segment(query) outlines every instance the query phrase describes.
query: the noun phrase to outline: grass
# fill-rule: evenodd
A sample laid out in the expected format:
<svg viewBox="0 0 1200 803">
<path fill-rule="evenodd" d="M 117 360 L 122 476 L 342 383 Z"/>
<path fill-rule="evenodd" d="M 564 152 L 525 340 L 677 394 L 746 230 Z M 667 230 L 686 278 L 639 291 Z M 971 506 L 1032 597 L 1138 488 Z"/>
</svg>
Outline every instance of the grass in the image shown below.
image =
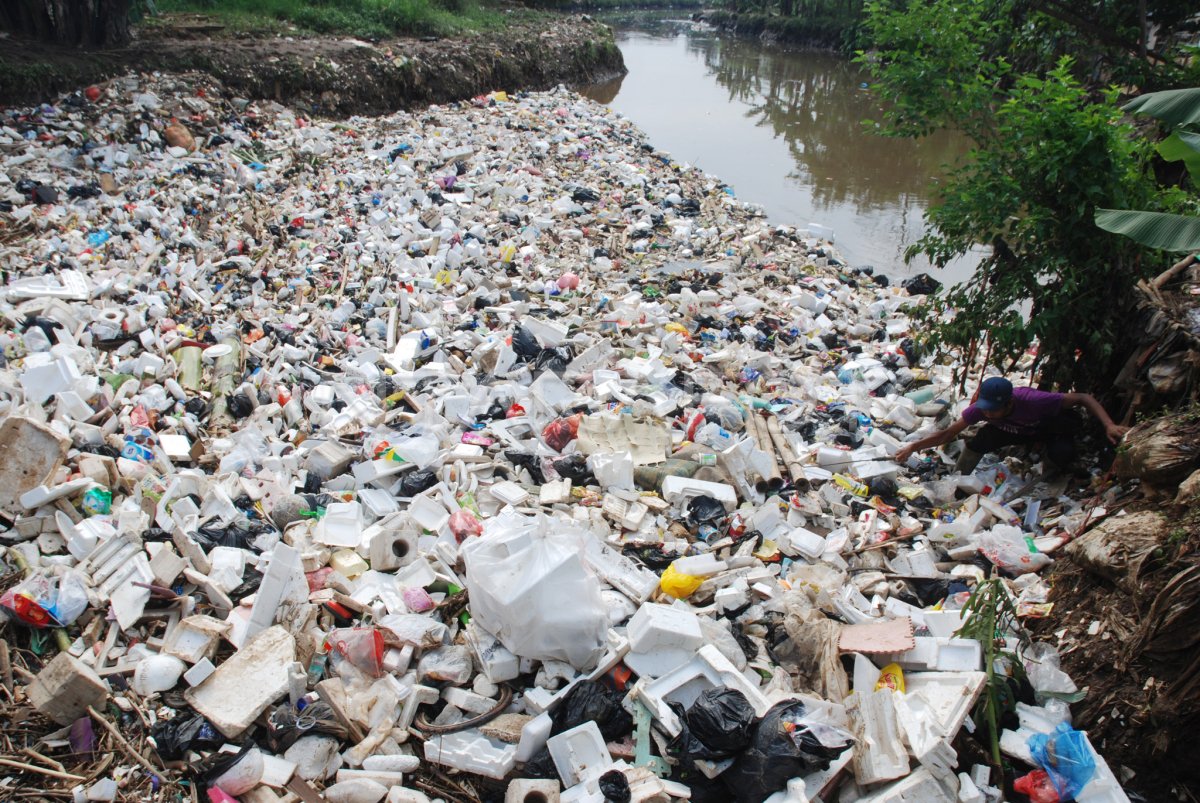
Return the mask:
<svg viewBox="0 0 1200 803">
<path fill-rule="evenodd" d="M 506 13 L 472 0 L 157 0 L 156 7 L 160 13 L 184 12 L 205 14 L 218 20 L 234 31 L 281 32 L 289 24 L 303 32 L 318 34 L 344 34 L 369 39 L 380 39 L 398 35 L 426 35 L 445 36 L 503 28 L 506 23 Z M 153 17 L 147 17 L 146 22 L 153 24 Z"/>
</svg>

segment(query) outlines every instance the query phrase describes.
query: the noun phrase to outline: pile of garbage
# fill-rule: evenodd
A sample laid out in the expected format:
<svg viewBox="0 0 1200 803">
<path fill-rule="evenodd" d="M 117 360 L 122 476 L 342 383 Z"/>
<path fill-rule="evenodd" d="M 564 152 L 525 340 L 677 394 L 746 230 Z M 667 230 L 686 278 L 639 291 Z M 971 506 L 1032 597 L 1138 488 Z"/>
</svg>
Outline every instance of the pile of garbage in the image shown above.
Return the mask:
<svg viewBox="0 0 1200 803">
<path fill-rule="evenodd" d="M 1048 589 L 1038 576 L 1058 547 L 1106 514 L 1040 479 L 1036 464 L 992 458 L 964 477 L 946 452 L 898 465 L 893 454 L 961 409 L 950 366 L 920 355 L 911 341 L 910 292 L 844 266 L 830 242 L 767 221 L 723 184 L 653 148 L 630 122 L 566 90 L 510 97 L 503 94 L 381 118 L 314 121 L 275 103 L 249 102 L 198 76 L 123 77 L 38 108 L 6 111 L 0 124 L 0 264 L 3 268 L 0 474 L 6 627 L 0 649 L 0 701 L 21 732 L 6 735 L 4 792 L 51 788 L 83 800 L 390 801 L 986 801 L 1004 794 L 992 737 L 1034 800 L 1126 801 L 1106 762 L 1071 724 L 1068 703 L 1080 694 L 1048 644 L 1029 644 L 1019 619 L 1046 614 Z"/>
</svg>

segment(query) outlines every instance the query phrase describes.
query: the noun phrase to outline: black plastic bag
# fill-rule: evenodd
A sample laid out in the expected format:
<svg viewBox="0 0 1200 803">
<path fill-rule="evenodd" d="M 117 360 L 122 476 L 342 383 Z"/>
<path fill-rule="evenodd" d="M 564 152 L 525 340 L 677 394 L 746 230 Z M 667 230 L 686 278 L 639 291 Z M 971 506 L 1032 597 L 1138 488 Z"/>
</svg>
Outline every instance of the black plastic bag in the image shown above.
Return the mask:
<svg viewBox="0 0 1200 803">
<path fill-rule="evenodd" d="M 942 286 L 941 282 L 935 279 L 925 272 L 904 281 L 901 286 L 912 295 L 929 295 L 937 292 Z"/>
<path fill-rule="evenodd" d="M 201 715 L 185 716 L 181 715 L 169 720 L 161 719 L 152 726 L 150 734 L 159 756 L 168 761 L 182 760 L 188 750 L 215 749 L 225 743 L 224 737 Z"/>
<path fill-rule="evenodd" d="M 686 712 L 686 722 L 689 731 L 711 750 L 721 753 L 727 756 L 741 751 L 750 743 L 755 719 L 755 712 L 744 694 L 738 690 L 725 687 L 717 687 L 704 691 Z"/>
<path fill-rule="evenodd" d="M 679 718 L 682 729 L 667 747 L 668 755 L 681 761 L 683 766 L 690 768 L 696 760 L 718 761 L 739 753 L 749 744 L 755 718 L 754 711 L 742 693 L 725 687 L 719 687 L 705 691 L 686 712 L 681 704 L 671 702 L 670 706 Z"/>
<path fill-rule="evenodd" d="M 233 547 L 243 549 L 249 549 L 253 535 L 248 528 L 235 523 L 225 527 L 201 527 L 194 533 L 193 538 L 206 552 L 217 546 Z"/>
<path fill-rule="evenodd" d="M 522 326 L 518 326 L 514 331 L 512 336 L 511 347 L 518 357 L 519 361 L 526 362 L 536 360 L 541 350 L 541 346 L 532 332 Z"/>
<path fill-rule="evenodd" d="M 629 783 L 627 778 L 621 771 L 613 769 L 603 774 L 599 779 L 599 788 L 605 799 L 605 803 L 630 803 L 632 797 Z"/>
<path fill-rule="evenodd" d="M 241 746 L 239 753 L 215 753 L 188 767 L 189 771 L 200 786 L 206 791 L 215 784 L 216 780 L 244 759 L 257 746 L 251 739 Z"/>
<path fill-rule="evenodd" d="M 552 371 L 555 375 L 562 377 L 573 357 L 571 349 L 564 346 L 542 349 L 537 356 L 534 366 L 534 374 L 539 375 L 546 370 Z"/>
<path fill-rule="evenodd" d="M 631 715 L 621 706 L 621 696 L 598 681 L 585 681 L 576 685 L 552 714 L 552 735 L 556 735 L 589 721 L 595 721 L 604 739 L 610 741 L 626 736 L 632 731 L 634 722 Z"/>
<path fill-rule="evenodd" d="M 586 187 L 578 187 L 572 193 L 572 200 L 577 204 L 593 203 L 599 200 L 600 196 L 597 191 Z"/>
<path fill-rule="evenodd" d="M 303 736 L 320 734 L 328 735 L 340 740 L 347 739 L 347 731 L 338 721 L 332 707 L 321 701 L 306 704 L 301 710 L 290 704 L 279 705 L 270 715 L 268 721 L 268 745 L 275 753 L 283 753 Z"/>
<path fill-rule="evenodd" d="M 400 496 L 405 497 L 415 496 L 437 484 L 438 476 L 433 470 L 417 470 L 405 474 L 400 481 Z"/>
<path fill-rule="evenodd" d="M 587 463 L 586 456 L 578 453 L 574 453 L 556 460 L 551 464 L 560 477 L 571 480 L 573 484 L 582 485 L 595 484 L 595 478 Z"/>
<path fill-rule="evenodd" d="M 524 765 L 520 773 L 520 777 L 539 779 L 558 779 L 559 775 L 555 764 L 548 748 L 544 746 L 539 752 L 534 754 Z"/>
<path fill-rule="evenodd" d="M 830 762 L 850 746 L 850 741 L 835 747 L 825 747 L 810 730 L 799 725 L 805 714 L 805 704 L 799 701 L 785 701 L 774 705 L 757 725 L 750 745 L 721 777 L 733 798 L 741 803 L 758 803 L 786 786 L 789 779 L 828 768 Z"/>
<path fill-rule="evenodd" d="M 546 478 L 542 469 L 539 455 L 512 450 L 504 452 L 506 458 L 515 466 L 526 469 L 529 473 L 534 483 L 541 485 L 546 483 Z"/>
<path fill-rule="evenodd" d="M 703 524 L 717 526 L 726 513 L 723 503 L 712 497 L 705 495 L 700 495 L 690 499 L 687 504 L 687 522 L 692 527 L 697 527 Z"/>
</svg>

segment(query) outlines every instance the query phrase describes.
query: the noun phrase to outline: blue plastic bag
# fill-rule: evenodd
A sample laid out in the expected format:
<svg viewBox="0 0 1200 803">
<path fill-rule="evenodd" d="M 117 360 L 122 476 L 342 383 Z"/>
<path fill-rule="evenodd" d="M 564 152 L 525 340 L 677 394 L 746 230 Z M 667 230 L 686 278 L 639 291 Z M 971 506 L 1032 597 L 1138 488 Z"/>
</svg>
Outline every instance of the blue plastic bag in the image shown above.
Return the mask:
<svg viewBox="0 0 1200 803">
<path fill-rule="evenodd" d="M 1061 723 L 1051 734 L 1036 734 L 1029 739 L 1028 744 L 1033 760 L 1047 773 L 1061 800 L 1073 800 L 1090 781 L 1095 771 L 1095 760 L 1084 733 L 1073 729 L 1066 723 Z"/>
</svg>

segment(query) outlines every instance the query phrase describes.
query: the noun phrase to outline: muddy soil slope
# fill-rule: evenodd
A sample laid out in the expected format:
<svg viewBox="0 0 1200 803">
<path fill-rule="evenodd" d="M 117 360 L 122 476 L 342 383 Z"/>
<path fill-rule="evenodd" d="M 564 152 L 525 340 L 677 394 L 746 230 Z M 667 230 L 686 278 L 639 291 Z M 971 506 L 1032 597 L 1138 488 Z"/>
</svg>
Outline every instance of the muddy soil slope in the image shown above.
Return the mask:
<svg viewBox="0 0 1200 803">
<path fill-rule="evenodd" d="M 624 73 L 625 67 L 610 28 L 585 16 L 564 16 L 517 22 L 503 30 L 447 39 L 402 38 L 375 43 L 344 37 L 274 37 L 234 36 L 202 18 L 178 18 L 174 23 L 140 29 L 131 47 L 100 52 L 69 50 L 8 37 L 0 40 L 0 104 L 36 103 L 128 71 L 205 71 L 246 97 L 276 99 L 321 115 L 374 114 L 467 98 L 494 90 L 545 89 L 561 83 L 592 82 Z"/>
</svg>

